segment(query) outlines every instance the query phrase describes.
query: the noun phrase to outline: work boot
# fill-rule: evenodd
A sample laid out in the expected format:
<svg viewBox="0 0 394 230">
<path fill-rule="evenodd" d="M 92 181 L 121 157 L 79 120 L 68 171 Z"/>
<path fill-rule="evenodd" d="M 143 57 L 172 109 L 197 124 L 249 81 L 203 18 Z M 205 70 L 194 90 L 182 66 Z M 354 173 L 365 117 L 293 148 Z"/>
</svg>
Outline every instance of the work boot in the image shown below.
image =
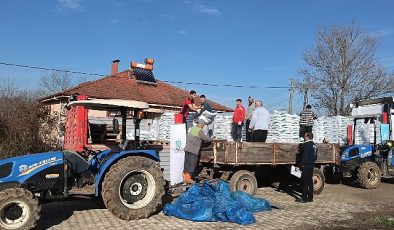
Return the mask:
<svg viewBox="0 0 394 230">
<path fill-rule="evenodd" d="M 192 178 L 190 173 L 185 173 L 184 182 L 184 183 L 188 184 L 192 184 L 196 182 L 192 179 Z"/>
<path fill-rule="evenodd" d="M 187 178 L 188 174 L 184 172 L 182 174 L 183 182 L 186 183 L 186 181 L 188 177 Z"/>
</svg>

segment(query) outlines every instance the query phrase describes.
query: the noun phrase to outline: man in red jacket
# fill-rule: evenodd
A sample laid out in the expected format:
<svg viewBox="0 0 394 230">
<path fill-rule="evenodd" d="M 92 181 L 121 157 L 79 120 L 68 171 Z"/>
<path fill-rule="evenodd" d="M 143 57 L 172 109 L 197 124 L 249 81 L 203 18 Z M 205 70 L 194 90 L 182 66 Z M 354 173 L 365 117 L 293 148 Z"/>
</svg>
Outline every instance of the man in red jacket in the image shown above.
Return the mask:
<svg viewBox="0 0 394 230">
<path fill-rule="evenodd" d="M 236 102 L 236 107 L 234 110 L 232 126 L 231 133 L 233 140 L 238 142 L 241 141 L 242 137 L 242 129 L 243 123 L 245 119 L 245 109 L 242 104 L 242 100 L 241 99 L 237 99 Z"/>
</svg>

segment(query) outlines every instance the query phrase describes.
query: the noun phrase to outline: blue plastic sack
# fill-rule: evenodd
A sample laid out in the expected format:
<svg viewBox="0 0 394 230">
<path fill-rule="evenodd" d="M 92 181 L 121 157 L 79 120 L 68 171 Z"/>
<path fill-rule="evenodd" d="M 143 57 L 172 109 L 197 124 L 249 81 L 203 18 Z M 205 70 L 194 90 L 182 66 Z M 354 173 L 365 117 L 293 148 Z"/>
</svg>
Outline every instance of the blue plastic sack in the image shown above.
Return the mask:
<svg viewBox="0 0 394 230">
<path fill-rule="evenodd" d="M 197 184 L 194 185 L 170 204 L 165 205 L 164 210 L 164 215 L 173 216 L 183 219 L 202 222 L 211 222 L 215 221 L 230 222 L 245 225 L 255 223 L 254 212 L 270 211 L 272 210 L 270 204 L 267 200 L 260 198 L 255 198 L 244 192 L 232 192 L 230 189 L 229 184 L 223 181 L 220 181 L 216 184 L 211 184 L 204 182 L 201 187 Z"/>
</svg>

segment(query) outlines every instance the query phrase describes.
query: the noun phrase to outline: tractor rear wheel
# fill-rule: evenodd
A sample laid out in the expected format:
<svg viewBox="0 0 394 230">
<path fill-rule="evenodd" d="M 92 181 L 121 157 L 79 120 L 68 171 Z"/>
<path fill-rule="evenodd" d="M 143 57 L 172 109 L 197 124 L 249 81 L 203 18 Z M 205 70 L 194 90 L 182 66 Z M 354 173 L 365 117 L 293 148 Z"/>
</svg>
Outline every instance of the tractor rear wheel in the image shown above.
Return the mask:
<svg viewBox="0 0 394 230">
<path fill-rule="evenodd" d="M 362 187 L 368 189 L 373 189 L 377 188 L 381 181 L 381 173 L 379 168 L 377 164 L 373 162 L 365 162 L 358 168 L 357 179 L 358 177 L 358 182 L 361 186 Z"/>
<path fill-rule="evenodd" d="M 122 159 L 112 166 L 105 176 L 102 187 L 102 195 L 104 203 L 108 210 L 112 212 L 117 217 L 124 220 L 132 220 L 145 218 L 149 217 L 152 213 L 156 212 L 162 202 L 162 198 L 164 194 L 164 189 L 165 183 L 162 172 L 157 162 L 148 158 L 139 156 L 130 156 Z"/>
<path fill-rule="evenodd" d="M 0 229 L 11 230 L 25 230 L 34 228 L 36 226 L 41 214 L 41 209 L 37 198 L 29 191 L 25 189 L 19 188 L 10 188 L 0 192 Z"/>
<path fill-rule="evenodd" d="M 251 172 L 246 170 L 241 170 L 236 172 L 232 175 L 232 176 L 230 180 L 230 188 L 234 191 L 242 191 L 247 193 L 253 196 L 256 193 L 258 185 L 257 182 L 255 175 Z"/>
</svg>

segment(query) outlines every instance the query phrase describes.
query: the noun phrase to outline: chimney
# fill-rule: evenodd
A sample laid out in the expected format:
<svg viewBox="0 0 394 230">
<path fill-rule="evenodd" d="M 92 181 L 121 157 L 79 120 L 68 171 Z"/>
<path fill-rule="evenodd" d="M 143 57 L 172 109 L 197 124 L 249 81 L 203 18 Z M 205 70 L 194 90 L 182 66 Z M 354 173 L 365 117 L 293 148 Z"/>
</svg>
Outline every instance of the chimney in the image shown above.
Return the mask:
<svg viewBox="0 0 394 230">
<path fill-rule="evenodd" d="M 112 61 L 111 71 L 111 75 L 114 75 L 118 73 L 118 68 L 120 60 L 117 59 Z"/>
</svg>

